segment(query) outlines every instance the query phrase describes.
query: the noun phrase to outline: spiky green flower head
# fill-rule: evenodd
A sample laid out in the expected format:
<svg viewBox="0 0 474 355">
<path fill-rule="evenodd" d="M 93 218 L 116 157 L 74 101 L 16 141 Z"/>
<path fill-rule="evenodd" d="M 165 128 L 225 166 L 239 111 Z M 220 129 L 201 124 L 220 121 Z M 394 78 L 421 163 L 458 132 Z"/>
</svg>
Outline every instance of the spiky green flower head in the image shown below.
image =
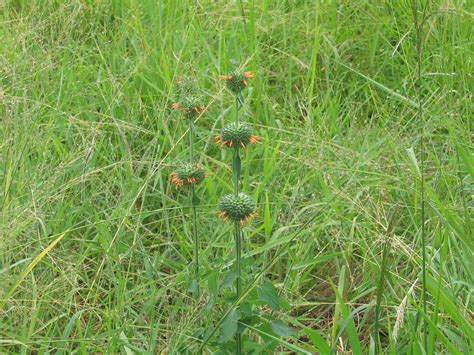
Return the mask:
<svg viewBox="0 0 474 355">
<path fill-rule="evenodd" d="M 219 210 L 220 208 L 219 216 L 227 220 L 229 219 L 233 221 L 238 222 L 245 223 L 247 220 L 255 215 L 254 211 L 256 206 L 255 202 L 252 197 L 242 192 L 237 195 L 233 194 L 229 194 L 222 197 L 219 201 Z"/>
<path fill-rule="evenodd" d="M 177 102 L 173 103 L 172 108 L 180 110 L 186 118 L 190 119 L 194 119 L 205 111 L 208 111 L 203 102 L 201 91 L 196 81 L 190 77 L 179 77 L 177 80 L 177 94 L 179 98 Z"/>
<path fill-rule="evenodd" d="M 237 122 L 231 122 L 223 127 L 220 135 L 216 137 L 217 142 L 224 147 L 241 147 L 246 149 L 249 144 L 257 144 L 260 138 L 252 134 L 252 130 L 250 126 L 245 123 Z"/>
<path fill-rule="evenodd" d="M 183 113 L 186 118 L 190 119 L 194 119 L 200 115 L 208 109 L 204 106 L 202 106 L 201 100 L 196 96 L 192 95 L 188 95 L 183 97 L 180 103 L 175 102 L 172 106 L 173 109 L 179 109 Z"/>
<path fill-rule="evenodd" d="M 171 174 L 171 182 L 175 185 L 177 189 L 187 186 L 195 185 L 201 182 L 207 175 L 204 168 L 198 164 L 185 163 L 178 167 L 176 171 Z"/>
<path fill-rule="evenodd" d="M 234 71 L 229 75 L 221 75 L 221 79 L 226 81 L 226 85 L 228 89 L 232 92 L 237 95 L 238 94 L 247 87 L 248 83 L 248 79 L 256 77 L 252 72 L 246 71 L 242 72 L 238 71 Z"/>
</svg>

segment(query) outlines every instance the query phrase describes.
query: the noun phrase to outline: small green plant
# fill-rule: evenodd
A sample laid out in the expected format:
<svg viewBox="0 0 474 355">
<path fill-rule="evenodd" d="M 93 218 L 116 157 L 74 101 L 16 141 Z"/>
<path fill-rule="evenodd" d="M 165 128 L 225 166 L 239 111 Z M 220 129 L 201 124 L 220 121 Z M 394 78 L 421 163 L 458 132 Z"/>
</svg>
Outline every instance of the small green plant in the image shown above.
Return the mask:
<svg viewBox="0 0 474 355">
<path fill-rule="evenodd" d="M 197 298 L 199 298 L 200 290 L 199 281 L 200 283 L 199 258 L 199 241 L 197 221 L 197 207 L 199 200 L 196 194 L 195 188 L 207 175 L 205 169 L 199 164 L 195 162 L 194 150 L 195 130 L 195 120 L 201 116 L 208 109 L 201 104 L 201 98 L 195 94 L 194 86 L 190 81 L 185 80 L 180 82 L 181 89 L 180 102 L 173 103 L 172 108 L 180 111 L 187 120 L 189 125 L 188 129 L 189 145 L 189 162 L 182 163 L 177 167 L 176 171 L 171 174 L 171 182 L 175 185 L 176 189 L 187 187 L 191 190 L 192 223 L 194 246 L 194 269 L 195 277 L 191 285 L 190 289 L 195 292 Z"/>
</svg>

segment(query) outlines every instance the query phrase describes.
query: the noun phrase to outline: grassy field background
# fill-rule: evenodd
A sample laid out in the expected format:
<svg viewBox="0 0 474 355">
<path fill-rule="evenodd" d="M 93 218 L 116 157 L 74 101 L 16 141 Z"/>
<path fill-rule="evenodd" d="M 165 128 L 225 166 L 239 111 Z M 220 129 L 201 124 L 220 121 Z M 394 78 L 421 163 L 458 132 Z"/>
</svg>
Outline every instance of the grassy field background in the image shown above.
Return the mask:
<svg viewBox="0 0 474 355">
<path fill-rule="evenodd" d="M 473 276 L 472 203 L 474 167 L 472 149 L 474 3 L 469 1 L 439 0 L 426 2 L 428 16 L 422 27 L 421 80 L 417 83 L 417 52 L 411 1 L 338 1 L 264 0 L 260 1 L 6 0 L 1 6 L 0 169 L 0 353 L 195 353 L 230 308 L 232 272 L 235 252 L 231 225 L 217 218 L 217 199 L 232 190 L 231 154 L 219 148 L 213 139 L 225 122 L 231 121 L 233 100 L 219 77 L 239 65 L 257 74 L 244 94 L 246 101 L 245 118 L 264 140 L 243 157 L 243 189 L 258 202 L 259 216 L 245 228 L 243 285 L 252 285 L 248 298 L 258 321 L 244 331 L 245 353 L 314 352 L 393 353 L 471 353 L 474 342 L 472 295 Z M 187 160 L 186 121 L 172 109 L 178 77 L 189 77 L 198 82 L 210 110 L 197 121 L 196 156 L 212 175 L 198 188 L 202 295 L 197 301 L 189 291 L 193 253 L 189 195 L 172 187 L 169 177 L 177 161 Z M 424 176 L 427 313 L 423 312 L 422 295 L 421 172 Z M 205 353 L 232 351 L 232 340 L 220 344 L 219 328 L 204 346 Z M 281 307 L 270 307 L 258 296 L 262 286 L 272 283 L 277 291 Z M 373 337 L 377 294 L 380 304 L 379 343 Z M 283 321 L 280 333 L 264 322 L 270 318 Z M 424 116 L 417 116 L 418 99 L 423 102 Z M 426 150 L 424 163 L 420 149 L 422 139 Z"/>
</svg>

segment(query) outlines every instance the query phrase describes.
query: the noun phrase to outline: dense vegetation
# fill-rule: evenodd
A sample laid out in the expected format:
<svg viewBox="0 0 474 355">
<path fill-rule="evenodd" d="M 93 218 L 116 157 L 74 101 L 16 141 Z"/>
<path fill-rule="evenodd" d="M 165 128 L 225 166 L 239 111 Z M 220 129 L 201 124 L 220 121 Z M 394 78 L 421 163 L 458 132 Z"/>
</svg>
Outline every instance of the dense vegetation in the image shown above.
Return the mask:
<svg viewBox="0 0 474 355">
<path fill-rule="evenodd" d="M 470 353 L 474 344 L 472 293 L 473 278 L 472 203 L 474 167 L 471 148 L 474 16 L 472 2 L 460 0 L 340 1 L 278 0 L 217 1 L 97 0 L 6 0 L 1 6 L 0 168 L 0 353 L 162 353 L 231 352 L 235 347 L 235 333 L 243 330 L 244 353 L 304 352 L 403 353 Z M 256 74 L 244 92 L 245 107 L 240 114 L 262 140 L 242 155 L 241 184 L 257 203 L 258 216 L 243 227 L 242 273 L 243 297 L 236 313 L 233 226 L 217 217 L 219 197 L 232 192 L 232 152 L 216 145 L 215 136 L 233 116 L 234 100 L 220 77 L 238 67 Z M 194 247 L 189 193 L 169 182 L 177 162 L 188 160 L 188 121 L 171 105 L 178 100 L 177 82 L 186 77 L 196 83 L 208 109 L 195 123 L 194 155 L 210 174 L 196 189 L 200 248 L 200 296 L 196 298 L 193 263 Z"/>
</svg>

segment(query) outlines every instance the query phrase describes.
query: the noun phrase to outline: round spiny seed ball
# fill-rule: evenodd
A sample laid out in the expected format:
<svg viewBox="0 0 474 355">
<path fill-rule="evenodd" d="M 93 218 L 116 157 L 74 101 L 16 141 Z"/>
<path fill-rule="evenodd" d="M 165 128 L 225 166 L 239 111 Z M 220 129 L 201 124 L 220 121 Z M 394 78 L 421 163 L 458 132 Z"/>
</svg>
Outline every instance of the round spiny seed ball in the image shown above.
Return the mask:
<svg viewBox="0 0 474 355">
<path fill-rule="evenodd" d="M 205 178 L 206 174 L 206 173 L 203 168 L 200 165 L 187 163 L 182 165 L 177 169 L 176 170 L 176 174 L 180 179 L 185 181 L 188 182 L 190 178 L 191 179 L 195 179 L 197 183 L 201 181 Z"/>
<path fill-rule="evenodd" d="M 204 107 L 202 107 L 201 102 L 199 98 L 195 96 L 186 96 L 183 100 L 183 101 L 181 105 L 183 109 L 183 112 L 186 117 L 190 119 L 196 118 L 204 109 Z"/>
<path fill-rule="evenodd" d="M 227 88 L 236 95 L 246 88 L 247 84 L 247 78 L 244 73 L 237 72 L 233 72 L 226 81 Z"/>
<path fill-rule="evenodd" d="M 219 214 L 225 218 L 228 218 L 234 221 L 238 221 L 242 222 L 249 218 L 252 214 L 255 208 L 255 203 L 254 199 L 241 191 L 237 196 L 234 194 L 229 194 L 222 197 L 219 202 L 219 206 L 221 213 Z"/>
<path fill-rule="evenodd" d="M 202 167 L 196 164 L 196 165 L 191 164 L 187 163 L 188 164 L 181 165 L 175 172 L 171 174 L 171 181 L 176 187 L 178 190 L 184 186 L 194 185 L 199 183 L 206 177 L 206 173 Z"/>
<path fill-rule="evenodd" d="M 241 146 L 245 147 L 249 144 L 251 140 L 252 132 L 251 127 L 244 123 L 233 122 L 228 124 L 222 129 L 221 134 L 221 140 L 223 144 L 232 147 L 241 147 Z"/>
</svg>

